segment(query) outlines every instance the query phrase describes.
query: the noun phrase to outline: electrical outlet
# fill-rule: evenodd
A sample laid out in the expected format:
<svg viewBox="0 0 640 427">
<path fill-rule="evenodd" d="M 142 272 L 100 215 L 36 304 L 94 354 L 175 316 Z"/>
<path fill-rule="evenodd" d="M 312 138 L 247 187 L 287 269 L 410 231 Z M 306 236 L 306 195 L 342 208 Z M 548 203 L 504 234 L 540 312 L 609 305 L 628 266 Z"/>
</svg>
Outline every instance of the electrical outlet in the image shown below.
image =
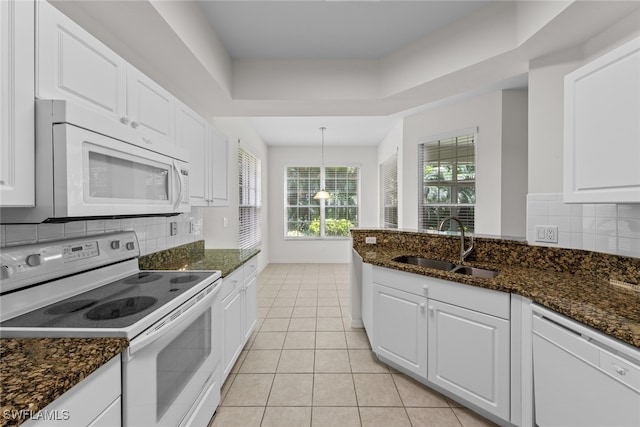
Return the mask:
<svg viewBox="0 0 640 427">
<path fill-rule="evenodd" d="M 171 222 L 170 225 L 170 236 L 174 236 L 177 235 L 178 231 L 178 226 L 177 222 Z"/>
<path fill-rule="evenodd" d="M 535 241 L 539 242 L 552 243 L 558 243 L 558 226 L 536 226 L 536 236 Z"/>
<path fill-rule="evenodd" d="M 228 221 L 227 217 L 224 217 L 223 220 L 223 227 L 227 227 L 228 225 Z"/>
<path fill-rule="evenodd" d="M 370 237 L 365 237 L 365 243 L 368 244 L 376 244 L 377 239 L 375 238 L 377 237 L 368 236 Z"/>
</svg>

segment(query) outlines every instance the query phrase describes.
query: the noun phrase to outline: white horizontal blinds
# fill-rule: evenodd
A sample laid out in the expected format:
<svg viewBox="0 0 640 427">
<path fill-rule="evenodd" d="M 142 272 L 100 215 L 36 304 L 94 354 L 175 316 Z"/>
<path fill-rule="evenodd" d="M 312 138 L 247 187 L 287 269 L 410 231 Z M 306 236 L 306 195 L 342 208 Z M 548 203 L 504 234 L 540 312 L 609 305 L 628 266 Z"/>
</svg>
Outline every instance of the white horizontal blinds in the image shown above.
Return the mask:
<svg viewBox="0 0 640 427">
<path fill-rule="evenodd" d="M 261 243 L 261 227 L 260 218 L 261 196 L 261 161 L 240 144 L 238 151 L 239 193 L 239 248 L 244 249 L 251 248 Z"/>
<path fill-rule="evenodd" d="M 475 185 L 476 178 L 475 155 L 475 149 L 476 133 L 462 135 L 429 141 L 419 145 L 419 174 L 422 178 L 421 191 L 419 198 L 419 228 L 425 230 L 435 230 L 441 220 L 450 215 L 458 217 L 465 226 L 465 231 L 474 231 L 474 223 L 476 196 Z M 445 230 L 457 231 L 457 223 L 450 222 L 446 225 Z"/>
<path fill-rule="evenodd" d="M 324 177 L 325 187 L 332 197 L 330 200 L 325 201 L 325 236 L 338 236 L 349 237 L 349 229 L 358 226 L 359 210 L 359 173 L 360 171 L 358 167 L 326 167 Z"/>
<path fill-rule="evenodd" d="M 397 154 L 394 154 L 381 165 L 381 183 L 382 195 L 381 200 L 382 204 L 381 209 L 381 215 L 382 223 L 384 228 L 398 228 L 398 183 Z"/>
<path fill-rule="evenodd" d="M 314 195 L 321 189 L 321 167 L 287 167 L 285 172 L 286 174 L 286 192 L 285 196 L 286 200 L 286 229 L 285 233 L 287 237 L 316 237 L 320 236 L 320 200 L 313 199 Z"/>
</svg>

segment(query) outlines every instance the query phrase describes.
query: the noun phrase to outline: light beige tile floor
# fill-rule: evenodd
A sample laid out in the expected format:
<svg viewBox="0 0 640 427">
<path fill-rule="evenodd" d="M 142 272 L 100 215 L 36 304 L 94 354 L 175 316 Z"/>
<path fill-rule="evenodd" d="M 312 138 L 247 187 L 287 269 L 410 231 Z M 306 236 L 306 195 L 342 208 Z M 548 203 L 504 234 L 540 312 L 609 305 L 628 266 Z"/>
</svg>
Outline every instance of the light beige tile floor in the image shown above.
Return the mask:
<svg viewBox="0 0 640 427">
<path fill-rule="evenodd" d="M 349 264 L 270 264 L 258 276 L 258 321 L 256 327 L 222 388 L 220 406 L 209 427 L 298 427 L 417 427 L 421 426 L 448 427 L 490 426 L 494 424 L 436 392 L 380 362 L 371 349 L 364 329 L 351 328 L 349 317 Z"/>
</svg>

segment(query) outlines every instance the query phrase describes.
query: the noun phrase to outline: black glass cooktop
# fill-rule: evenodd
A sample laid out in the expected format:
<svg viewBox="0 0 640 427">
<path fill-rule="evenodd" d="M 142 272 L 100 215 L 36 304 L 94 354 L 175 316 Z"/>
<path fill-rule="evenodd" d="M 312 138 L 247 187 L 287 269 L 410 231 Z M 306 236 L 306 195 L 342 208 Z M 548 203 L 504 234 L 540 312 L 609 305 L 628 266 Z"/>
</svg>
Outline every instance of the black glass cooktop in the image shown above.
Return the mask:
<svg viewBox="0 0 640 427">
<path fill-rule="evenodd" d="M 136 274 L 52 304 L 0 323 L 0 327 L 64 328 L 122 328 L 132 325 L 154 311 L 203 281 L 212 274 L 211 272 L 175 271 L 161 271 L 147 272 L 143 271 Z"/>
</svg>

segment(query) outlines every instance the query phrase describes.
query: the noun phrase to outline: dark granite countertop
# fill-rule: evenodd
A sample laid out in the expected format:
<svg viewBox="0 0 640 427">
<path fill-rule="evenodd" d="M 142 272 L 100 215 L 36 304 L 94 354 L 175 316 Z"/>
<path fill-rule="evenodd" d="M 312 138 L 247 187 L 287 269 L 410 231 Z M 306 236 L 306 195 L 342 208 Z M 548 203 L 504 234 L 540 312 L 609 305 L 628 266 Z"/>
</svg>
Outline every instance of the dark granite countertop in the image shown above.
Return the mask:
<svg viewBox="0 0 640 427">
<path fill-rule="evenodd" d="M 594 253 L 586 251 L 530 246 L 523 242 L 515 242 L 496 239 L 476 239 L 475 254 L 465 264 L 478 267 L 499 270 L 500 274 L 492 279 L 479 278 L 397 262 L 392 259 L 401 255 L 414 255 L 447 260 L 457 263 L 456 256 L 459 252 L 459 237 L 377 231 L 353 230 L 354 247 L 365 263 L 490 289 L 518 294 L 627 343 L 640 348 L 640 292 L 611 285 L 610 279 L 625 281 L 637 286 L 640 277 L 640 259 Z M 378 236 L 378 245 L 368 245 L 364 243 L 365 234 Z"/>
<path fill-rule="evenodd" d="M 164 251 L 144 256 L 139 258 L 139 267 L 143 270 L 220 270 L 222 273 L 222 277 L 226 277 L 253 257 L 257 255 L 260 251 L 259 249 L 204 249 L 204 241 L 199 241 L 194 243 L 181 246 Z"/>
<path fill-rule="evenodd" d="M 0 339 L 0 426 L 19 426 L 29 414 L 34 414 L 45 407 L 128 347 L 129 343 L 126 338 L 27 338 L 23 339 Z"/>
</svg>

